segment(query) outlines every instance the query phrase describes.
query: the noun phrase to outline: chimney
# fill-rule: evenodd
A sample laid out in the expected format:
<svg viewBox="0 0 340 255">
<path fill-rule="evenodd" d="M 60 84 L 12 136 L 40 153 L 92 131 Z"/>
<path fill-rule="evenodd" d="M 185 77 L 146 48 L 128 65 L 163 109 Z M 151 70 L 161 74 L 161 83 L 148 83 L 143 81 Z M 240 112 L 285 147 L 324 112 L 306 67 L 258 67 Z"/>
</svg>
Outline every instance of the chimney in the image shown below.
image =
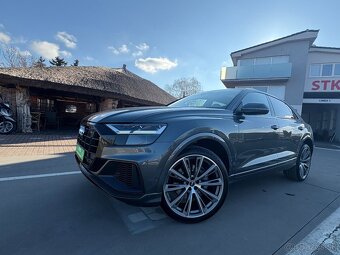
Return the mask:
<svg viewBox="0 0 340 255">
<path fill-rule="evenodd" d="M 127 71 L 126 66 L 126 64 L 123 64 L 123 71 L 126 72 Z"/>
</svg>

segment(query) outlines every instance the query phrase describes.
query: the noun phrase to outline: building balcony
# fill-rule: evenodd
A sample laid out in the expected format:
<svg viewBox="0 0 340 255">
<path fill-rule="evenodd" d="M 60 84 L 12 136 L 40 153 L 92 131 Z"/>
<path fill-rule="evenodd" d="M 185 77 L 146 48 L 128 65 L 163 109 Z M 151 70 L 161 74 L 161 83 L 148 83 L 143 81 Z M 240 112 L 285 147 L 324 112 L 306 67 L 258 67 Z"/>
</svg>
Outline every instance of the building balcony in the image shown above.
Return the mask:
<svg viewBox="0 0 340 255">
<path fill-rule="evenodd" d="M 220 78 L 223 83 L 241 82 L 248 81 L 253 81 L 260 80 L 258 81 L 277 80 L 288 80 L 291 76 L 292 67 L 292 63 L 280 63 L 278 64 L 255 65 L 249 66 L 240 66 L 226 67 L 222 67 L 220 75 Z"/>
</svg>

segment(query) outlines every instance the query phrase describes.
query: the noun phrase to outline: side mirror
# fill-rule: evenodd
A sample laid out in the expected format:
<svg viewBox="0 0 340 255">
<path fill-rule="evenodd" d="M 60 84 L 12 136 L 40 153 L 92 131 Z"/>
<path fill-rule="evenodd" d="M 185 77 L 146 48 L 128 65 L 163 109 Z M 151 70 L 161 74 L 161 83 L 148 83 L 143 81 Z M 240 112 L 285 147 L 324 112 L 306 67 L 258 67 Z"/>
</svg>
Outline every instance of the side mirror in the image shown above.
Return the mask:
<svg viewBox="0 0 340 255">
<path fill-rule="evenodd" d="M 258 103 L 249 103 L 245 105 L 241 107 L 242 108 L 237 111 L 237 114 L 254 115 L 263 115 L 268 113 L 269 111 L 268 107 L 264 104 Z"/>
</svg>

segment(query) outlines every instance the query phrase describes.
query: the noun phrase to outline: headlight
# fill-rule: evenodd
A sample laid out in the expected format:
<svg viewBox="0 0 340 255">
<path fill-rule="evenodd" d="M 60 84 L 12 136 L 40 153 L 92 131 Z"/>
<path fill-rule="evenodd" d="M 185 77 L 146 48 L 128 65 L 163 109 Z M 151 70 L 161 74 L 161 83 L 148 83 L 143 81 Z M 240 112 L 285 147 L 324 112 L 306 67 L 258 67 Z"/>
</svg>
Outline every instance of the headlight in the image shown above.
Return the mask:
<svg viewBox="0 0 340 255">
<path fill-rule="evenodd" d="M 144 145 L 153 143 L 164 131 L 166 128 L 166 124 L 106 124 L 107 128 L 108 127 L 118 135 L 126 136 L 127 138 L 125 144 L 128 145 Z"/>
</svg>

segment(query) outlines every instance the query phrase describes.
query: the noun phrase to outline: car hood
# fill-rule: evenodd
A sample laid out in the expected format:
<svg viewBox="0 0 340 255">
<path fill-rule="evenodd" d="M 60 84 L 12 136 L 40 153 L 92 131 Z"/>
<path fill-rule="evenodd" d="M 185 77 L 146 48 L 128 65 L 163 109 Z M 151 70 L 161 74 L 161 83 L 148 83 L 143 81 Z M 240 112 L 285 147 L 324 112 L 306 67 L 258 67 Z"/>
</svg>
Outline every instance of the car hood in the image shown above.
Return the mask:
<svg viewBox="0 0 340 255">
<path fill-rule="evenodd" d="M 150 122 L 165 121 L 168 119 L 184 117 L 200 117 L 204 118 L 215 117 L 227 114 L 227 115 L 231 115 L 231 111 L 223 109 L 199 108 L 193 108 L 187 107 L 183 108 L 171 107 L 134 107 L 132 108 L 125 108 L 107 111 L 96 113 L 89 116 L 84 119 L 86 121 L 98 123 L 118 123 L 141 122 Z"/>
</svg>

